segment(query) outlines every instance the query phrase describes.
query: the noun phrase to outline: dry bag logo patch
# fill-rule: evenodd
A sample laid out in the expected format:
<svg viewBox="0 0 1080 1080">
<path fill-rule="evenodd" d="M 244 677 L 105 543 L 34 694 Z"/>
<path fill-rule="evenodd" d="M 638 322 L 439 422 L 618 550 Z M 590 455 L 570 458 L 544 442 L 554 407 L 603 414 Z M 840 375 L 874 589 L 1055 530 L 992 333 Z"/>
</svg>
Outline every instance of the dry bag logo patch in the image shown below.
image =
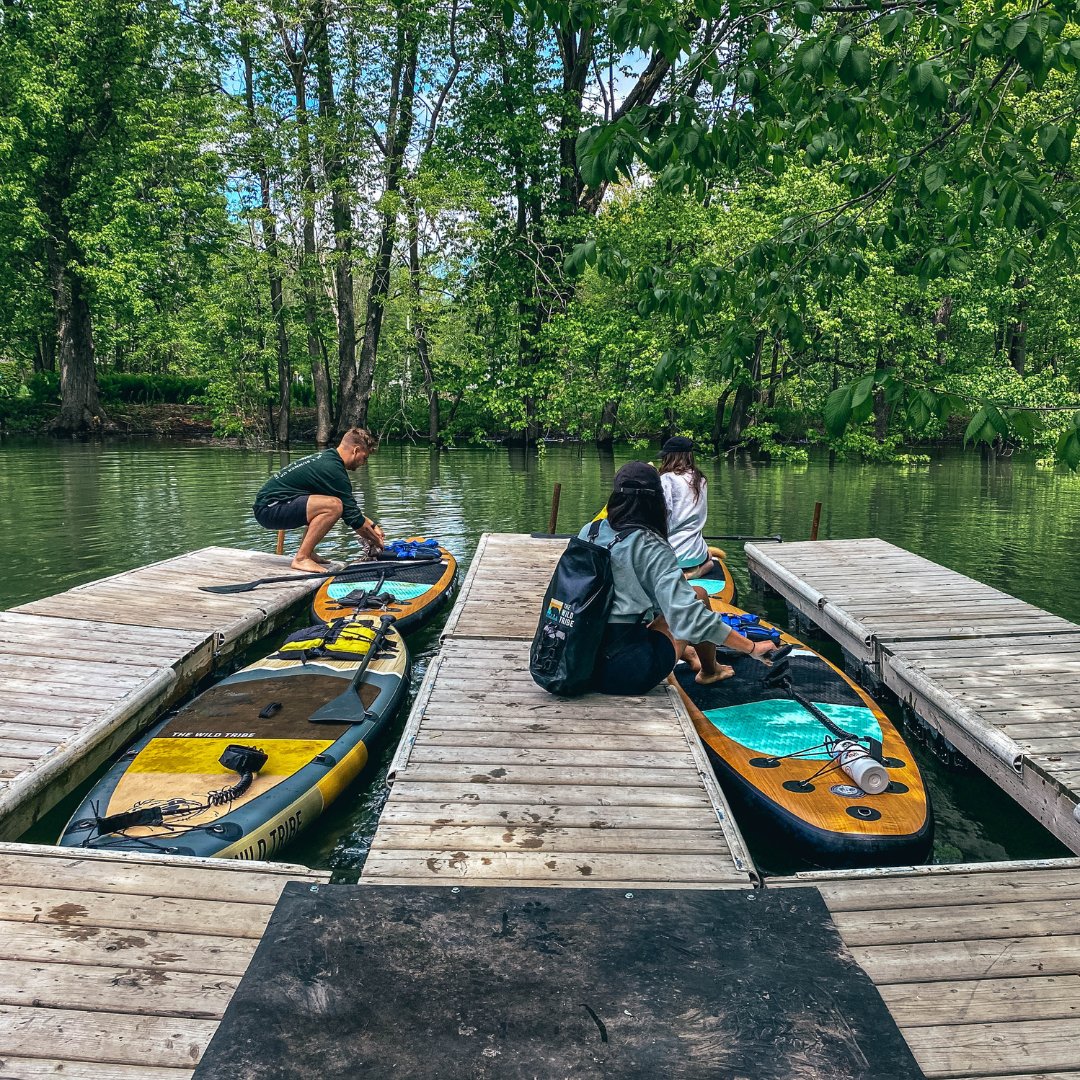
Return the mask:
<svg viewBox="0 0 1080 1080">
<path fill-rule="evenodd" d="M 564 603 L 553 598 L 549 602 L 544 616 L 549 620 L 563 627 L 573 627 L 573 607 L 565 607 Z"/>
</svg>

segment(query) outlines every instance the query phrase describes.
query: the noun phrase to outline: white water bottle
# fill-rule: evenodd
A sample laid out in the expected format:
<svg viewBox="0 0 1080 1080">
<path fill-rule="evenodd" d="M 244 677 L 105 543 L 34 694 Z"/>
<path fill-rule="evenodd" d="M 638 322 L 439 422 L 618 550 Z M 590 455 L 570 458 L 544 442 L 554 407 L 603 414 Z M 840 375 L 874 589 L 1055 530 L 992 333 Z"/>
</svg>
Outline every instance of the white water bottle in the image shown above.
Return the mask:
<svg viewBox="0 0 1080 1080">
<path fill-rule="evenodd" d="M 839 740 L 832 744 L 830 752 L 845 773 L 868 795 L 877 795 L 882 793 L 888 788 L 890 781 L 888 772 L 884 766 L 873 759 L 862 745 L 852 740 Z"/>
</svg>

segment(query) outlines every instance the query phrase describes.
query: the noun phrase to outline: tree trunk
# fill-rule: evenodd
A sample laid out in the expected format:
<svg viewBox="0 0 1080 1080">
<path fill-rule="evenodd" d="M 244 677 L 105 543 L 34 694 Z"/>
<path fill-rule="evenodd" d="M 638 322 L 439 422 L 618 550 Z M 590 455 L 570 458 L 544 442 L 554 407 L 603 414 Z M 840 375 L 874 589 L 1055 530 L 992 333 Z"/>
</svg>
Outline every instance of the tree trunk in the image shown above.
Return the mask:
<svg viewBox="0 0 1080 1080">
<path fill-rule="evenodd" d="M 887 437 L 889 422 L 889 410 L 886 404 L 884 391 L 879 387 L 874 394 L 875 437 L 879 443 L 883 443 Z M 876 358 L 875 373 L 879 376 L 884 370 L 885 366 L 883 350 L 879 345 Z"/>
<path fill-rule="evenodd" d="M 673 403 L 681 394 L 683 390 L 683 381 L 681 373 L 677 372 L 673 378 L 669 398 L 669 402 L 664 411 L 664 425 L 662 429 L 662 441 L 666 441 L 677 433 L 677 412 Z"/>
<path fill-rule="evenodd" d="M 596 437 L 596 446 L 603 448 L 613 447 L 615 431 L 615 425 L 617 421 L 620 399 L 616 398 L 608 398 L 603 404 Z"/>
<path fill-rule="evenodd" d="M 386 200 L 387 209 L 383 212 L 378 245 L 368 293 L 364 332 L 359 360 L 355 370 L 343 370 L 340 374 L 338 430 L 343 430 L 351 426 L 366 426 L 368 406 L 372 391 L 385 305 L 389 291 L 392 255 L 396 237 L 397 211 L 392 198 Z M 386 174 L 385 193 L 392 196 L 399 192 L 404 154 L 412 136 L 419 46 L 419 32 L 406 24 L 407 13 L 399 7 L 397 45 L 393 84 L 398 93 L 392 95 L 385 142 Z"/>
<path fill-rule="evenodd" d="M 733 388 L 730 383 L 717 399 L 714 414 L 714 420 L 711 440 L 713 445 L 714 455 L 719 456 L 724 434 L 724 417 L 727 403 Z"/>
<path fill-rule="evenodd" d="M 440 424 L 439 401 L 431 361 L 426 322 L 422 305 L 422 283 L 419 250 L 419 213 L 415 196 L 411 194 L 406 199 L 409 235 L 409 267 L 413 313 L 413 333 L 428 403 L 428 440 L 433 448 L 439 445 Z"/>
<path fill-rule="evenodd" d="M 315 185 L 311 162 L 311 141 L 307 89 L 307 67 L 308 43 L 297 46 L 290 42 L 284 30 L 280 28 L 279 33 L 282 41 L 286 62 L 293 81 L 297 131 L 297 158 L 302 200 L 303 251 L 301 261 L 301 275 L 303 290 L 305 323 L 307 331 L 307 349 L 316 403 L 316 445 L 321 448 L 328 446 L 332 432 L 328 376 L 318 329 L 317 291 L 315 277 L 322 271 L 318 261 L 315 234 Z"/>
<path fill-rule="evenodd" d="M 1019 295 L 1015 304 L 1013 318 L 1009 324 L 1007 336 L 1009 363 L 1021 378 L 1025 375 L 1027 346 L 1026 337 L 1026 313 L 1028 302 L 1026 295 L 1022 292 L 1030 282 L 1026 276 L 1017 276 L 1012 285 Z"/>
<path fill-rule="evenodd" d="M 57 338 L 53 333 L 36 335 L 35 348 L 33 358 L 33 369 L 34 373 L 45 372 L 54 372 L 56 368 Z"/>
<path fill-rule="evenodd" d="M 764 396 L 764 404 L 771 409 L 775 403 L 775 392 L 778 381 L 778 367 L 781 344 L 779 334 L 774 332 L 771 366 L 766 392 Z"/>
<path fill-rule="evenodd" d="M 765 333 L 760 330 L 756 338 L 754 352 L 750 368 L 749 379 L 745 379 L 737 388 L 731 415 L 725 437 L 725 444 L 730 447 L 739 443 L 750 418 L 750 410 L 756 396 L 761 370 L 761 357 Z"/>
<path fill-rule="evenodd" d="M 565 221 L 577 212 L 584 186 L 577 163 L 576 140 L 581 127 L 582 105 L 585 88 L 594 53 L 594 27 L 587 25 L 578 30 L 559 29 L 556 34 L 562 63 L 562 85 L 559 145 L 560 167 L 559 187 L 560 197 L 558 216 Z"/>
<path fill-rule="evenodd" d="M 946 366 L 946 358 L 944 352 L 944 346 L 948 339 L 953 308 L 953 297 L 947 294 L 942 299 L 933 316 L 933 322 L 937 344 L 936 355 L 938 366 Z"/>
<path fill-rule="evenodd" d="M 351 182 L 343 151 L 343 135 L 340 126 L 333 82 L 333 70 L 329 42 L 330 13 L 328 0 L 320 0 L 320 16 L 314 44 L 319 100 L 319 112 L 326 134 L 325 167 L 331 194 L 331 219 L 334 232 L 335 254 L 334 267 L 338 338 L 339 387 L 341 371 L 356 371 L 356 326 L 353 263 L 353 227 L 351 198 Z"/>
<path fill-rule="evenodd" d="M 82 281 L 73 268 L 73 260 L 66 257 L 68 247 L 53 237 L 47 239 L 47 259 L 56 325 L 57 357 L 59 363 L 61 404 L 59 413 L 51 425 L 55 434 L 71 434 L 101 431 L 103 423 L 96 376 L 90 312 Z"/>
<path fill-rule="evenodd" d="M 271 431 L 279 448 L 288 448 L 290 441 L 290 416 L 292 372 L 284 307 L 276 222 L 271 207 L 271 184 L 265 154 L 262 149 L 254 97 L 253 68 L 250 39 L 246 34 L 241 37 L 241 48 L 245 78 L 245 97 L 252 143 L 259 137 L 260 147 L 255 152 L 255 168 L 258 177 L 260 194 L 259 219 L 266 259 L 271 311 L 275 325 L 277 354 L 278 404 L 276 418 L 271 407 Z"/>
</svg>

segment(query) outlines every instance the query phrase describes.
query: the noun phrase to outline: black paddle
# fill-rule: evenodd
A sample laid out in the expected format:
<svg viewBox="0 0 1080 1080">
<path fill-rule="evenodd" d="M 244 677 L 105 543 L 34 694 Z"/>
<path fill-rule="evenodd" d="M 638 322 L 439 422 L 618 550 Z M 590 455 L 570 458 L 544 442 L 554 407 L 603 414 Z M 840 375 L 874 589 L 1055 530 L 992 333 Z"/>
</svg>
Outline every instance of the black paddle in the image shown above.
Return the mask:
<svg viewBox="0 0 1080 1080">
<path fill-rule="evenodd" d="M 778 534 L 767 536 L 720 535 L 702 536 L 705 541 L 725 541 L 748 542 L 771 542 L 782 543 L 782 536 Z"/>
<path fill-rule="evenodd" d="M 367 652 L 360 663 L 346 690 L 317 709 L 309 718 L 311 723 L 354 723 L 358 722 L 355 712 L 361 684 L 365 673 L 372 659 L 382 647 L 395 620 L 394 616 L 386 614 L 380 617 L 380 624 Z M 366 708 L 360 721 L 367 718 Z"/>
<path fill-rule="evenodd" d="M 211 586 L 199 586 L 201 591 L 218 594 L 233 594 L 251 591 L 261 585 L 267 584 L 332 578 L 335 577 L 358 581 L 368 580 L 388 573 L 385 560 L 381 563 L 364 563 L 346 567 L 342 569 L 316 574 L 306 574 L 270 577 L 239 584 Z M 400 560 L 403 565 L 428 565 L 442 561 L 440 556 L 431 558 Z"/>
</svg>

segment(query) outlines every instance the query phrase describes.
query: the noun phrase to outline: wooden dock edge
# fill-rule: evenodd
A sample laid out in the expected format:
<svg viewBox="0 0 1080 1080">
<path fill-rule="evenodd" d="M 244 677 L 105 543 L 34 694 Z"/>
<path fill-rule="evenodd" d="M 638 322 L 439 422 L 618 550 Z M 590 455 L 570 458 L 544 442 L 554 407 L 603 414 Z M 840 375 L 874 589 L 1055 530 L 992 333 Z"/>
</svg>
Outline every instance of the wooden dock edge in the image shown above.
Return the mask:
<svg viewBox="0 0 1080 1080">
<path fill-rule="evenodd" d="M 0 841 L 0 858 L 7 856 L 29 856 L 49 859 L 86 861 L 116 864 L 168 866 L 186 869 L 199 869 L 228 872 L 255 872 L 285 876 L 290 879 L 329 881 L 331 871 L 315 870 L 297 863 L 229 859 L 147 852 L 108 851 L 97 849 L 53 846 Z"/>
<path fill-rule="evenodd" d="M 489 533 L 485 532 L 481 536 L 450 613 L 440 633 L 440 642 L 454 635 L 474 582 L 478 574 L 483 555 L 488 545 Z"/>
<path fill-rule="evenodd" d="M 1012 860 L 978 863 L 927 864 L 870 868 L 801 871 L 791 877 L 769 878 L 766 887 L 781 887 L 818 882 L 876 879 L 883 878 L 968 876 L 974 874 L 997 874 L 1024 871 L 1055 870 L 1076 870 L 1078 883 L 1080 883 L 1080 858 L 1070 857 L 1040 859 Z"/>
<path fill-rule="evenodd" d="M 730 854 L 737 869 L 746 873 L 751 883 L 756 887 L 761 885 L 761 877 L 713 769 L 700 738 L 677 687 L 670 676 L 665 688 L 677 716 L 701 780 L 728 845 Z"/>
</svg>

